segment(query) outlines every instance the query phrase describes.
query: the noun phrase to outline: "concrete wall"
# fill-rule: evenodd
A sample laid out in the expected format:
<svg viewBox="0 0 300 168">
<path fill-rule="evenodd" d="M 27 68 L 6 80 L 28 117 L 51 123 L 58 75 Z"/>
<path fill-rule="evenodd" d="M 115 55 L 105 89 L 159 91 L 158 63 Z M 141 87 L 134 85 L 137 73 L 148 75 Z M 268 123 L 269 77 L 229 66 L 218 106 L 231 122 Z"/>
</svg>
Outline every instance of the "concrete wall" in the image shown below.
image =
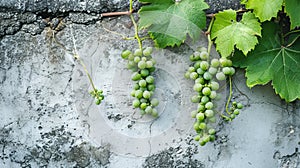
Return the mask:
<svg viewBox="0 0 300 168">
<path fill-rule="evenodd" d="M 192 120 L 189 115 L 190 111 L 197 107 L 189 102 L 189 97 L 193 95 L 192 82 L 184 79 L 183 74 L 189 65 L 188 56 L 199 45 L 206 45 L 206 40 L 203 35 L 197 43 L 188 42 L 180 48 L 156 50 L 154 56 L 158 61 L 158 69 L 155 73 L 157 80 L 157 96 L 160 100 L 160 117 L 155 120 L 150 117 L 140 117 L 137 111 L 131 108 L 131 99 L 129 95 L 131 88 L 130 74 L 125 67 L 125 63 L 119 56 L 124 48 L 134 49 L 138 45 L 133 41 L 124 41 L 120 36 L 105 29 L 124 34 L 133 35 L 133 27 L 127 16 L 100 19 L 100 12 L 126 9 L 126 1 L 63 1 L 55 2 L 39 1 L 40 6 L 28 1 L 4 1 L 0 2 L 0 113 L 0 167 L 96 167 L 119 168 L 147 167 L 170 168 L 176 167 L 207 168 L 272 168 L 276 167 L 293 168 L 299 167 L 300 157 L 298 150 L 300 141 L 299 102 L 287 104 L 275 95 L 271 85 L 255 87 L 251 89 L 246 87 L 243 69 L 238 71 L 234 78 L 234 99 L 246 105 L 240 115 L 231 123 L 217 122 L 217 140 L 201 148 L 193 139 Z M 91 88 L 81 66 L 69 53 L 74 47 L 73 38 L 81 58 L 87 65 L 97 87 L 103 88 L 106 98 L 100 106 L 96 106 L 87 91 Z M 238 8 L 237 1 L 207 1 L 214 7 L 208 13 L 223 9 L 227 6 Z M 218 103 L 221 110 L 223 106 L 228 91 L 222 90 L 223 98 Z M 60 30 L 56 25 L 64 22 L 64 28 Z M 218 57 L 214 49 L 213 56 Z M 152 45 L 147 41 L 144 45 Z M 57 42 L 53 38 L 54 32 Z"/>
</svg>

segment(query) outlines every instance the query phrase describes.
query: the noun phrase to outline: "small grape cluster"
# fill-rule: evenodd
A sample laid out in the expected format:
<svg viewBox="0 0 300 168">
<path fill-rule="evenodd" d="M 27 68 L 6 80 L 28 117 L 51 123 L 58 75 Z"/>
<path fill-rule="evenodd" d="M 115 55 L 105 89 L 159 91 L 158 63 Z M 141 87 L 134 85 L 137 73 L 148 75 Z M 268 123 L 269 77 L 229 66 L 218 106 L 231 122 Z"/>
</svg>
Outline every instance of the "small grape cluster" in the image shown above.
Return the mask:
<svg viewBox="0 0 300 168">
<path fill-rule="evenodd" d="M 91 91 L 90 90 L 90 94 L 94 99 L 95 97 L 95 103 L 96 105 L 100 105 L 102 101 L 103 99 L 104 101 L 104 97 L 103 92 L 102 90 L 95 89 Z"/>
<path fill-rule="evenodd" d="M 193 53 L 190 57 L 190 59 L 193 63 L 185 74 L 185 78 L 194 80 L 195 82 L 193 89 L 198 94 L 191 97 L 191 102 L 198 103 L 197 110 L 191 111 L 191 117 L 196 119 L 194 124 L 194 128 L 197 133 L 194 139 L 199 142 L 201 146 L 205 145 L 207 142 L 215 140 L 215 136 L 216 130 L 212 127 L 212 123 L 216 123 L 216 104 L 212 101 L 219 99 L 220 95 L 216 92 L 219 90 L 220 86 L 218 81 L 226 80 L 226 76 L 230 76 L 234 74 L 235 70 L 232 66 L 231 60 L 224 58 L 218 59 L 214 58 L 210 60 L 209 55 L 206 48 L 200 48 L 199 50 Z M 238 108 L 236 103 L 234 107 Z M 237 116 L 237 109 L 232 109 L 236 111 Z"/>
<path fill-rule="evenodd" d="M 142 115 L 146 114 L 150 114 L 154 117 L 158 117 L 158 113 L 156 109 L 155 108 L 159 103 L 158 99 L 152 97 L 153 94 L 155 89 L 154 78 L 151 74 L 155 71 L 155 67 L 153 66 L 157 63 L 156 62 L 152 57 L 151 55 L 153 50 L 151 46 L 146 48 L 142 50 L 141 49 L 137 49 L 132 53 L 131 51 L 127 50 L 123 51 L 121 55 L 122 59 L 128 60 L 127 64 L 127 68 L 131 70 L 133 73 L 131 79 L 136 82 L 133 87 L 134 91 L 132 89 L 131 96 L 135 98 L 132 103 L 133 107 L 136 108 L 140 108 L 140 111 Z"/>
</svg>

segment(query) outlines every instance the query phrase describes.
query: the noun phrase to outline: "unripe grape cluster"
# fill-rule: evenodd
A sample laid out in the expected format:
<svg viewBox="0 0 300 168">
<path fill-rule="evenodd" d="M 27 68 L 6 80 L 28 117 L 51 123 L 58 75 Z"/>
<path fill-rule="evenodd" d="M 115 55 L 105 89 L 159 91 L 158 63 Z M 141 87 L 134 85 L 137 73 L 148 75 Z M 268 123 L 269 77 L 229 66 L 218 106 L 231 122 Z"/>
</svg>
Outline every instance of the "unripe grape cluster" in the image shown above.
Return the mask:
<svg viewBox="0 0 300 168">
<path fill-rule="evenodd" d="M 158 117 L 158 113 L 156 109 L 155 108 L 159 103 L 158 99 L 154 98 L 152 98 L 155 88 L 155 82 L 154 84 L 155 79 L 152 75 L 152 74 L 155 70 L 154 66 L 157 62 L 151 57 L 152 51 L 152 47 L 148 47 L 142 50 L 140 49 L 137 49 L 133 52 L 126 50 L 122 52 L 121 57 L 126 60 L 127 60 L 127 68 L 131 70 L 133 73 L 131 77 L 131 78 L 135 83 L 131 92 L 131 96 L 134 97 L 132 104 L 134 108 L 140 108 L 140 111 L 142 115 L 146 114 L 150 114 L 154 117 Z"/>
<path fill-rule="evenodd" d="M 193 88 L 193 90 L 197 92 L 197 94 L 191 97 L 191 102 L 198 104 L 197 110 L 191 111 L 191 117 L 196 119 L 194 125 L 194 129 L 197 134 L 194 138 L 194 140 L 198 141 L 201 146 L 205 145 L 207 142 L 215 140 L 215 135 L 216 131 L 211 124 L 216 122 L 216 113 L 217 115 L 215 100 L 219 98 L 220 95 L 216 92 L 220 89 L 219 81 L 222 81 L 226 79 L 226 76 L 230 76 L 234 74 L 235 70 L 232 66 L 231 60 L 225 58 L 215 59 L 217 58 L 210 59 L 206 48 L 202 48 L 190 55 L 190 60 L 194 63 L 188 69 L 184 76 L 188 79 L 191 79 L 195 81 Z M 236 110 L 235 115 L 238 115 L 237 110 L 238 108 L 236 103 Z"/>
<path fill-rule="evenodd" d="M 91 91 L 90 90 L 90 95 L 95 99 L 95 103 L 96 105 L 100 105 L 102 101 L 103 99 L 104 101 L 104 97 L 103 92 L 102 90 L 95 89 Z"/>
</svg>

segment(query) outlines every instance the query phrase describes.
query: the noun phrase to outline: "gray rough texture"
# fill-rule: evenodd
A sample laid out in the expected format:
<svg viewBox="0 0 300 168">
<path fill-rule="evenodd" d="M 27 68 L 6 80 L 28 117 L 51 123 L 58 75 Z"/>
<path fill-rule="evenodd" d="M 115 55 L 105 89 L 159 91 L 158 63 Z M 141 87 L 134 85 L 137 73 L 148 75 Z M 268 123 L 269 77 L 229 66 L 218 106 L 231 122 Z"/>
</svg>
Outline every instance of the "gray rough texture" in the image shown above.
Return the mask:
<svg viewBox="0 0 300 168">
<path fill-rule="evenodd" d="M 136 42 L 122 40 L 120 36 L 104 29 L 133 36 L 133 27 L 127 16 L 100 20 L 100 12 L 119 10 L 126 8 L 126 3 L 122 1 L 69 1 L 23 1 L 2 1 L 0 3 L 0 110 L 0 168 L 25 167 L 100 167 L 115 168 L 124 167 L 171 168 L 175 167 L 206 168 L 261 168 L 295 168 L 300 167 L 300 155 L 298 150 L 300 141 L 299 102 L 287 104 L 279 99 L 270 85 L 257 87 L 250 89 L 245 86 L 244 72 L 240 69 L 234 79 L 234 99 L 247 105 L 240 115 L 231 123 L 218 122 L 216 142 L 201 147 L 193 141 L 192 119 L 189 118 L 189 111 L 195 108 L 189 102 L 190 93 L 192 93 L 192 82 L 184 80 L 182 74 L 188 66 L 187 56 L 192 50 L 194 44 L 188 43 L 179 49 L 169 49 L 156 51 L 155 57 L 158 61 L 157 82 L 157 95 L 161 100 L 161 117 L 156 120 L 149 118 L 139 118 L 139 114 L 133 113 L 128 95 L 131 87 L 128 71 L 119 55 L 122 50 L 128 48 L 136 48 Z M 106 99 L 100 106 L 95 106 L 87 92 L 90 87 L 81 67 L 69 52 L 74 48 L 72 37 L 74 37 L 80 55 L 87 65 L 97 86 L 104 89 Z M 209 1 L 215 12 L 227 5 L 237 9 L 236 1 L 222 1 L 215 3 Z M 207 40 L 202 37 L 199 43 L 204 46 Z M 224 97 L 227 91 L 223 91 Z"/>
</svg>

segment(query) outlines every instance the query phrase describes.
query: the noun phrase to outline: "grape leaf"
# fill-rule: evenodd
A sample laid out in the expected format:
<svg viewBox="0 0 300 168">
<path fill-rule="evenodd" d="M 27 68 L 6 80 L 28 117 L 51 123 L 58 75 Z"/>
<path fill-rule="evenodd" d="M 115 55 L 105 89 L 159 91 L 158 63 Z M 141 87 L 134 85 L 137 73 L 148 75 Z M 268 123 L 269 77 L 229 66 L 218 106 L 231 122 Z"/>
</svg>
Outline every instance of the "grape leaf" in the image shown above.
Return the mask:
<svg viewBox="0 0 300 168">
<path fill-rule="evenodd" d="M 207 9 L 209 6 L 202 0 L 182 0 L 178 2 L 171 0 L 140 0 L 140 2 L 144 2 L 151 3 L 150 5 L 145 5 L 140 9 L 139 14 L 140 17 L 139 24 L 140 29 L 147 29 L 150 36 L 154 41 L 157 47 L 164 48 L 167 46 L 178 46 L 185 41 L 187 34 L 193 39 L 197 39 L 200 35 L 201 29 L 205 28 L 206 24 L 206 15 L 203 10 Z"/>
<path fill-rule="evenodd" d="M 269 20 L 273 17 L 275 17 L 277 16 L 277 12 L 281 9 L 283 1 L 284 0 L 244 0 L 240 2 L 243 4 L 245 4 L 246 9 L 253 9 L 253 12 L 260 20 L 262 22 Z"/>
<path fill-rule="evenodd" d="M 239 22 L 236 21 L 236 11 L 229 9 L 231 10 L 226 10 L 222 12 L 217 13 L 215 16 L 215 21 L 212 28 L 211 34 L 213 39 L 215 39 L 216 48 L 220 53 L 222 57 L 227 57 L 233 52 L 235 47 L 240 50 L 246 55 L 250 50 L 254 49 L 255 45 L 258 43 L 257 36 L 261 36 L 261 29 L 260 24 L 255 17 L 253 13 L 249 12 L 244 13 L 241 21 Z"/>
<path fill-rule="evenodd" d="M 259 43 L 254 50 L 249 53 L 247 57 L 236 54 L 234 55 L 234 59 L 233 61 L 236 65 L 246 69 L 247 84 L 250 88 L 256 85 L 265 84 L 271 81 L 276 93 L 280 95 L 280 97 L 288 102 L 290 102 L 300 98 L 300 56 L 300 40 L 296 41 L 292 46 L 284 47 L 280 42 L 279 32 L 280 32 L 278 25 L 272 22 L 268 22 L 263 24 L 262 38 L 259 39 Z"/>
<path fill-rule="evenodd" d="M 300 1 L 298 0 L 285 0 L 285 5 L 286 9 L 285 7 L 286 12 L 290 18 L 291 24 L 291 29 L 295 28 L 296 26 L 300 26 L 300 19 L 299 15 L 300 7 Z"/>
</svg>

